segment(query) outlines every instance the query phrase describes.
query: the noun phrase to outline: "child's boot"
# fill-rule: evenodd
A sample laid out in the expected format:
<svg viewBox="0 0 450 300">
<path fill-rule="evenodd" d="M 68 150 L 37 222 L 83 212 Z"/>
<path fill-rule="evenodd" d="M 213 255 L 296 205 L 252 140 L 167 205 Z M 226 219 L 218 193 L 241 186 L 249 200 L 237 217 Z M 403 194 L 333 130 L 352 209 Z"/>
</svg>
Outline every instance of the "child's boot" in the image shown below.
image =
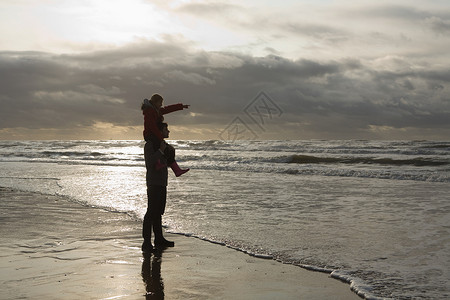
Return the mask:
<svg viewBox="0 0 450 300">
<path fill-rule="evenodd" d="M 191 169 L 187 168 L 189 169 L 181 169 L 178 165 L 176 161 L 174 161 L 170 166 L 176 176 L 177 177 L 178 177 L 187 172 Z"/>
</svg>

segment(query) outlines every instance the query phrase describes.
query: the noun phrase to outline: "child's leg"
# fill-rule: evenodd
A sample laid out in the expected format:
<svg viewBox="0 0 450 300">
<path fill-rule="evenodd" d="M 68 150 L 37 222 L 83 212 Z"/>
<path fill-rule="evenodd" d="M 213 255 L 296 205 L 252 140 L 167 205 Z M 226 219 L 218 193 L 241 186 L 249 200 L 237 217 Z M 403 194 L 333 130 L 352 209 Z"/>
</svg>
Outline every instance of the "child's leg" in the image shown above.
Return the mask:
<svg viewBox="0 0 450 300">
<path fill-rule="evenodd" d="M 167 158 L 168 165 L 171 167 L 176 177 L 178 177 L 187 172 L 191 169 L 187 168 L 189 169 L 182 169 L 180 168 L 175 160 L 175 150 L 173 146 L 167 144 L 166 150 L 165 151 L 165 155 Z"/>
<path fill-rule="evenodd" d="M 174 147 L 168 144 L 166 144 L 166 148 L 164 152 L 165 155 L 167 159 L 167 164 L 170 165 L 175 161 L 175 151 Z"/>
<path fill-rule="evenodd" d="M 159 151 L 157 150 L 161 148 L 160 147 L 161 141 L 157 137 L 153 135 L 149 135 L 146 139 L 146 140 L 151 142 L 153 147 L 154 152 L 155 151 Z M 155 169 L 158 170 L 164 167 L 167 167 L 167 165 L 160 162 L 162 161 L 158 160 L 155 165 Z"/>
</svg>

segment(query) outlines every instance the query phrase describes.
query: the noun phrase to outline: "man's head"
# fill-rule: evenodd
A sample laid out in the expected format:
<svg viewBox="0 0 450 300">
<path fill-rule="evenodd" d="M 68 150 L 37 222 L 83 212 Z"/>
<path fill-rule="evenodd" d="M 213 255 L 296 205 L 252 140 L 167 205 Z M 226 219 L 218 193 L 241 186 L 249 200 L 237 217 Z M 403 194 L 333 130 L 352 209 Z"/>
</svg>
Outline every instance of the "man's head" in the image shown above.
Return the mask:
<svg viewBox="0 0 450 300">
<path fill-rule="evenodd" d="M 168 124 L 166 123 L 159 123 L 158 125 L 158 129 L 161 131 L 163 138 L 168 138 L 170 132 L 168 128 Z"/>
</svg>

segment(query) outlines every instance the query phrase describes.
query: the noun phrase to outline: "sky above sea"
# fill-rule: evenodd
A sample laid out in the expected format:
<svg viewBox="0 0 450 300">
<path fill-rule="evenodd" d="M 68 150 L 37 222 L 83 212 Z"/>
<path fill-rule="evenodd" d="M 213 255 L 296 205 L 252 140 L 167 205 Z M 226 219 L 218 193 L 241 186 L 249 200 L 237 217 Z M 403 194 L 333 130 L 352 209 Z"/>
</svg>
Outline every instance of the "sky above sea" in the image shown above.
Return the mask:
<svg viewBox="0 0 450 300">
<path fill-rule="evenodd" d="M 437 0 L 361 1 L 191 1 L 99 0 L 85 1 L 63 0 L 2 0 L 0 7 L 0 139 L 141 139 L 143 119 L 139 104 L 154 93 L 162 93 L 166 104 L 178 103 L 191 104 L 190 109 L 167 115 L 172 139 L 418 139 L 447 140 L 450 135 L 450 53 L 450 2 Z"/>
</svg>

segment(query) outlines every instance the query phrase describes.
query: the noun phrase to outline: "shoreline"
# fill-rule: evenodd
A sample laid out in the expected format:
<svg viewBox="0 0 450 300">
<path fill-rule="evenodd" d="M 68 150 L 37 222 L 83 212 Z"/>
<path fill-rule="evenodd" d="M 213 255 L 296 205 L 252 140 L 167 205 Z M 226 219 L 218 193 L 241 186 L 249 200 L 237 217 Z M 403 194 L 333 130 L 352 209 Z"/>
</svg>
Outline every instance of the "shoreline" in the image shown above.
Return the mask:
<svg viewBox="0 0 450 300">
<path fill-rule="evenodd" d="M 0 298 L 20 298 L 71 299 L 89 298 L 109 299 L 196 299 L 362 299 L 350 289 L 350 285 L 334 278 L 330 274 L 307 270 L 302 267 L 281 263 L 276 260 L 252 256 L 247 253 L 196 238 L 178 234 L 164 233 L 168 239 L 175 241 L 175 247 L 148 255 L 143 255 L 140 248 L 142 242 L 141 233 L 142 224 L 125 214 L 108 212 L 101 209 L 83 206 L 61 197 L 21 191 L 0 187 L 0 231 L 2 235 L 1 250 L 1 285 Z"/>
</svg>

